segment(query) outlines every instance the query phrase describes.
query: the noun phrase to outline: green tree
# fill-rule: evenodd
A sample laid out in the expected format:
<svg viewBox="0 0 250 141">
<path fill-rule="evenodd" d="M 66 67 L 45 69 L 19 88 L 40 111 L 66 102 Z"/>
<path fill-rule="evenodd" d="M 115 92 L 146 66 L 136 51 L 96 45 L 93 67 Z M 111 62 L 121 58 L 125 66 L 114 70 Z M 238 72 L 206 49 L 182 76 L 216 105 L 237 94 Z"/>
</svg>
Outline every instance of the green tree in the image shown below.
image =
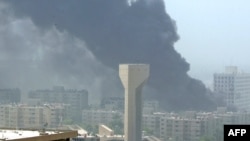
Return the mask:
<svg viewBox="0 0 250 141">
<path fill-rule="evenodd" d="M 63 120 L 62 123 L 66 125 L 70 125 L 75 123 L 74 122 L 71 118 L 67 118 Z"/>
<path fill-rule="evenodd" d="M 201 141 L 214 141 L 213 138 L 214 137 L 203 136 L 198 140 Z"/>
<path fill-rule="evenodd" d="M 145 131 L 145 135 L 154 135 L 153 130 L 152 130 L 148 128 L 144 128 L 143 130 Z"/>
</svg>

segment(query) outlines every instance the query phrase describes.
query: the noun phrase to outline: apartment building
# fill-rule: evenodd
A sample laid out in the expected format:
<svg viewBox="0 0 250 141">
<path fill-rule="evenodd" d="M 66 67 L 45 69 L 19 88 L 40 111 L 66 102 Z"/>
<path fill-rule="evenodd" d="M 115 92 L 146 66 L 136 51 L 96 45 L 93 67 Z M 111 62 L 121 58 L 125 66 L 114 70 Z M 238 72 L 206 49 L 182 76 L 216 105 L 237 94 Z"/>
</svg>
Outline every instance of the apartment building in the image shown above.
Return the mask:
<svg viewBox="0 0 250 141">
<path fill-rule="evenodd" d="M 196 141 L 200 138 L 201 134 L 201 121 L 197 119 L 185 119 L 173 117 L 161 117 L 160 122 L 160 138 L 164 140 L 184 141 Z"/>
<path fill-rule="evenodd" d="M 32 128 L 39 129 L 47 127 L 50 128 L 54 128 L 60 126 L 63 117 L 64 107 L 61 105 L 48 105 L 38 106 L 20 105 L 22 104 L 17 105 L 11 104 L 13 105 L 0 105 L 0 125 L 1 127 L 10 128 Z"/>
<path fill-rule="evenodd" d="M 95 125 L 103 124 L 108 125 L 114 120 L 119 120 L 123 121 L 123 114 L 121 112 L 115 111 L 99 110 L 83 110 L 82 113 L 82 123 L 86 125 L 97 126 Z M 119 119 L 114 119 L 117 118 Z"/>
<path fill-rule="evenodd" d="M 114 110 L 123 111 L 124 109 L 124 97 L 106 97 L 101 100 L 101 104 L 100 105 L 102 109 L 109 110 Z M 159 111 L 159 102 L 156 100 L 143 100 L 143 113 L 146 114 L 153 114 L 151 113 L 155 112 Z"/>
<path fill-rule="evenodd" d="M 246 112 L 222 112 L 224 113 L 216 112 L 205 112 L 201 113 L 197 113 L 197 117 L 196 118 L 201 120 L 202 123 L 201 128 L 202 135 L 205 136 L 211 137 L 214 140 L 219 140 L 217 141 L 223 140 L 223 126 L 226 124 L 250 124 L 250 113 Z"/>
<path fill-rule="evenodd" d="M 164 113 L 156 113 L 152 114 L 144 114 L 142 118 L 143 118 L 142 129 L 144 130 L 146 135 L 154 135 L 158 137 L 160 136 L 160 121 L 161 117 L 167 115 Z"/>
<path fill-rule="evenodd" d="M 194 141 L 198 140 L 202 137 L 205 136 L 218 141 L 223 140 L 223 125 L 228 124 L 250 124 L 250 113 L 241 111 L 237 112 L 227 112 L 225 108 L 218 108 L 218 110 L 213 112 L 202 112 L 188 111 L 177 113 L 163 113 L 143 114 L 143 128 L 145 131 L 149 131 L 155 136 L 167 141 L 169 140 L 176 141 L 176 140 L 181 141 Z"/>
<path fill-rule="evenodd" d="M 159 111 L 159 102 L 155 100 L 144 100 L 143 105 L 143 114 L 151 114 L 155 112 Z"/>
<path fill-rule="evenodd" d="M 103 99 L 102 97 L 101 103 L 100 105 L 102 109 L 109 110 L 116 110 L 123 111 L 124 109 L 124 97 L 104 97 Z"/>
<path fill-rule="evenodd" d="M 68 104 L 69 106 L 69 113 L 66 114 L 74 121 L 78 121 L 79 123 L 81 120 L 81 113 L 82 109 L 86 109 L 88 106 L 88 94 L 87 90 L 82 90 L 68 89 L 64 89 L 64 87 L 60 86 L 56 86 L 51 90 L 39 90 L 31 91 L 28 93 L 29 103 L 37 105 L 47 103 L 61 103 Z M 35 104 L 34 102 L 35 100 Z"/>
</svg>

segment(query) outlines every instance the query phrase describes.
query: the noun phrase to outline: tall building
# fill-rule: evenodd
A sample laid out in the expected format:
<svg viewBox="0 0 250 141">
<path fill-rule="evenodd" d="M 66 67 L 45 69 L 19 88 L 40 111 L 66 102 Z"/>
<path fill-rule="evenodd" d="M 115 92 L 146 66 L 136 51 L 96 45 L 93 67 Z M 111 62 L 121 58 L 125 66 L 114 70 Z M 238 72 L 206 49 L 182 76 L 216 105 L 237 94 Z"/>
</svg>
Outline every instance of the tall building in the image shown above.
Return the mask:
<svg viewBox="0 0 250 141">
<path fill-rule="evenodd" d="M 250 73 L 239 72 L 236 66 L 229 66 L 225 68 L 225 72 L 223 73 L 215 73 L 214 76 L 214 92 L 222 94 L 228 107 L 235 107 L 239 110 L 245 110 L 249 111 L 250 107 Z"/>
<path fill-rule="evenodd" d="M 119 67 L 119 75 L 125 90 L 125 115 L 124 120 L 125 118 L 124 125 L 125 141 L 141 141 L 142 139 L 142 131 L 141 127 L 142 119 L 142 88 L 149 76 L 149 65 L 145 64 L 120 64 Z"/>
<path fill-rule="evenodd" d="M 67 89 L 63 89 L 65 88 L 60 86 L 56 86 L 51 90 L 40 90 L 30 91 L 28 95 L 28 97 L 33 104 L 38 104 L 51 103 L 61 103 L 68 104 L 70 109 L 69 110 L 70 113 L 67 113 L 67 115 L 69 115 L 72 120 L 81 122 L 81 113 L 82 109 L 86 109 L 88 106 L 88 94 L 87 90 L 81 90 Z"/>
</svg>

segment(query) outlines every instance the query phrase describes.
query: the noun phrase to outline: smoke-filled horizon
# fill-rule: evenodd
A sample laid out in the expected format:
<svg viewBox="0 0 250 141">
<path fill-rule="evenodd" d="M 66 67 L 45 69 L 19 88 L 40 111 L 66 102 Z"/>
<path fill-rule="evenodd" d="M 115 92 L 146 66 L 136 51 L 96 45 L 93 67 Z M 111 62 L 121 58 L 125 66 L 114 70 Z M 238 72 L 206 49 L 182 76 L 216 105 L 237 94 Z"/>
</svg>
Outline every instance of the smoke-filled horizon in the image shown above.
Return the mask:
<svg viewBox="0 0 250 141">
<path fill-rule="evenodd" d="M 1 8 L 1 15 L 5 20 L 1 24 L 2 39 L 1 52 L 5 58 L 1 61 L 4 65 L 0 73 L 8 81 L 0 83 L 3 87 L 6 84 L 25 85 L 29 84 L 37 86 L 41 82 L 45 86 L 52 84 L 60 83 L 64 85 L 76 87 L 80 85 L 91 91 L 95 90 L 103 96 L 109 96 L 113 93 L 119 93 L 119 84 L 117 77 L 118 64 L 123 63 L 146 63 L 151 65 L 151 72 L 148 85 L 155 90 L 154 93 L 150 93 L 146 96 L 159 100 L 162 107 L 169 109 L 211 109 L 213 103 L 206 96 L 207 90 L 201 81 L 190 78 L 187 74 L 190 66 L 174 48 L 174 44 L 179 37 L 176 31 L 175 23 L 165 11 L 164 2 L 161 0 L 138 0 L 130 5 L 127 0 L 107 0 L 103 1 L 91 0 L 75 0 L 71 1 L 63 0 L 59 2 L 55 0 L 49 0 L 37 1 L 29 0 L 15 1 L 9 0 L 10 6 L 15 14 L 9 14 L 9 10 Z M 14 81 L 15 77 L 20 81 L 19 83 Z M 56 81 L 58 82 L 51 82 L 46 80 Z M 24 82 L 27 77 L 28 82 Z M 118 86 L 117 90 L 113 89 Z"/>
<path fill-rule="evenodd" d="M 44 29 L 36 26 L 29 17 L 24 17 L 20 18 L 16 17 L 10 9 L 10 6 L 0 2 L 0 63 L 1 63 L 0 70 L 0 75 L 1 79 L 0 84 L 0 88 L 21 88 L 24 95 L 30 90 L 41 89 L 52 89 L 53 86 L 60 85 L 67 87 L 65 88 L 82 89 L 87 89 L 91 95 L 90 96 L 90 100 L 96 102 L 95 98 L 101 95 L 101 93 L 108 92 L 106 88 L 116 86 L 115 75 L 116 75 L 115 71 L 105 66 L 86 48 L 86 44 L 81 40 L 73 36 L 66 31 L 60 31 L 54 26 Z M 113 95 L 121 91 L 113 87 Z M 92 97 L 94 94 L 96 97 Z"/>
</svg>

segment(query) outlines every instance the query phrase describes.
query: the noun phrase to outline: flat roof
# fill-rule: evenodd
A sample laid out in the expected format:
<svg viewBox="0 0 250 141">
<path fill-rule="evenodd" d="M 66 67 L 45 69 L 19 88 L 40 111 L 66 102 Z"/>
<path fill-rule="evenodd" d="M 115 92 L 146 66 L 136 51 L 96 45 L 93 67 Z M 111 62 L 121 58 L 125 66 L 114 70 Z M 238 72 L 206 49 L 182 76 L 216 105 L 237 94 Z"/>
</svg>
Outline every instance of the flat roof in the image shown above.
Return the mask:
<svg viewBox="0 0 250 141">
<path fill-rule="evenodd" d="M 65 139 L 78 136 L 77 135 L 77 131 L 48 131 L 42 132 L 38 130 L 23 130 L 5 129 L 0 129 L 0 140 L 20 141 L 41 141 L 39 140 L 47 141 L 56 140 Z"/>
</svg>

